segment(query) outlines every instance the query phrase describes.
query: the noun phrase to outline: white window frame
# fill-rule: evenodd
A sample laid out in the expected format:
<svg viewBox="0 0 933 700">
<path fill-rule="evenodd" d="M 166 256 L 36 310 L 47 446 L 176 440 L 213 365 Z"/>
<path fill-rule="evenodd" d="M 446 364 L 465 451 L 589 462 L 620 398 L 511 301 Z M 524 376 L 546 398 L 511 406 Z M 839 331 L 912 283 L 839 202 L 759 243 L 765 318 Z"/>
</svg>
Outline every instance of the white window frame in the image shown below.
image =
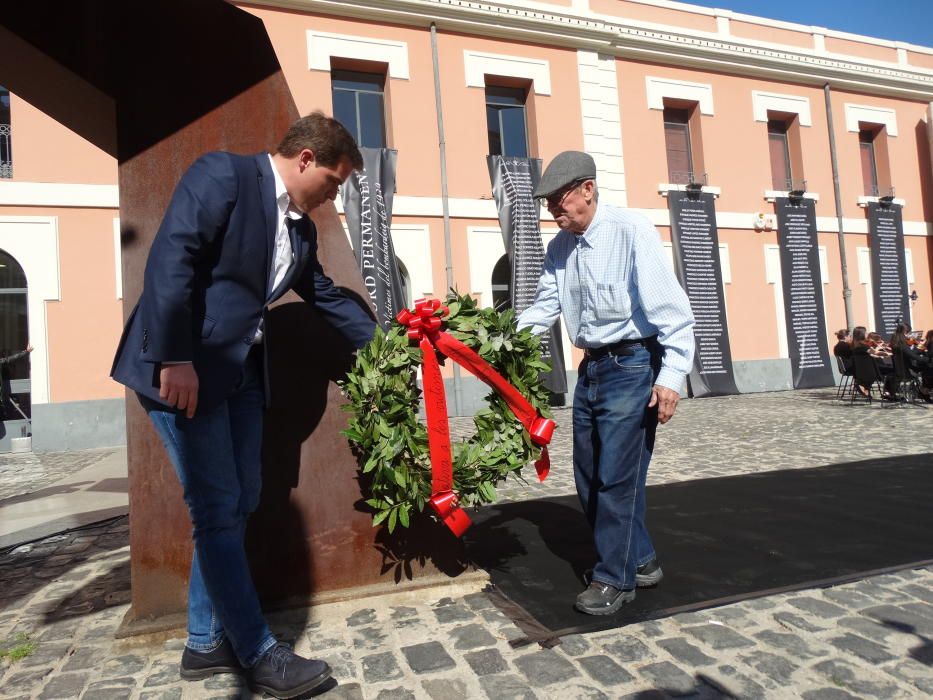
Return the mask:
<svg viewBox="0 0 933 700">
<path fill-rule="evenodd" d="M 812 127 L 812 119 L 809 99 L 805 97 L 753 90 L 752 94 L 753 112 L 754 120 L 758 122 L 769 122 L 768 111 L 797 114 L 800 127 Z"/>
<path fill-rule="evenodd" d="M 848 132 L 857 132 L 861 131 L 859 124 L 861 122 L 884 125 L 888 136 L 897 138 L 898 132 L 896 113 L 894 109 L 844 103 L 846 127 Z"/>
<path fill-rule="evenodd" d="M 465 79 L 467 87 L 486 87 L 486 75 L 527 79 L 532 82 L 532 89 L 535 94 L 551 95 L 551 88 L 550 69 L 548 60 L 508 55 L 487 53 L 468 50 L 464 50 L 464 59 Z"/>
<path fill-rule="evenodd" d="M 388 78 L 409 80 L 409 63 L 407 42 L 395 41 L 359 36 L 307 30 L 306 35 L 309 69 L 331 72 L 333 57 L 370 61 L 388 65 Z"/>
<path fill-rule="evenodd" d="M 28 281 L 27 304 L 29 342 L 34 348 L 30 358 L 31 401 L 33 405 L 51 403 L 51 398 L 46 301 L 61 301 L 58 217 L 32 217 L 0 215 L 0 247 L 16 259 L 22 267 Z"/>
<path fill-rule="evenodd" d="M 662 78 L 646 76 L 646 82 L 647 100 L 649 109 L 664 110 L 664 98 L 690 101 L 698 103 L 702 115 L 714 116 L 713 92 L 711 84 L 696 83 L 667 78 Z"/>
</svg>

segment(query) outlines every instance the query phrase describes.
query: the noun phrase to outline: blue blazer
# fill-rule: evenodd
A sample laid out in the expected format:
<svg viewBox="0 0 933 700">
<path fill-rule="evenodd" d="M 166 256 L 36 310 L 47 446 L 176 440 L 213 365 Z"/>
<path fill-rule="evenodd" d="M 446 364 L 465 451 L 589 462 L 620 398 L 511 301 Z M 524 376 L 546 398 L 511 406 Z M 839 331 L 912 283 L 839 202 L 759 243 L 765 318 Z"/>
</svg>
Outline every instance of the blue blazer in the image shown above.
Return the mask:
<svg viewBox="0 0 933 700">
<path fill-rule="evenodd" d="M 343 294 L 325 274 L 317 258 L 316 228 L 306 215 L 292 224 L 290 233 L 295 259 L 285 279 L 270 295 L 268 288 L 275 233 L 279 223 L 272 166 L 266 152 L 249 157 L 214 151 L 199 158 L 181 178 L 152 245 L 145 270 L 143 292 L 124 329 L 110 374 L 115 380 L 159 403 L 159 373 L 163 361 L 192 361 L 199 378 L 198 414 L 216 408 L 235 388 L 266 306 L 292 288 L 356 347 L 363 347 L 373 336 L 376 322 L 353 300 Z"/>
</svg>

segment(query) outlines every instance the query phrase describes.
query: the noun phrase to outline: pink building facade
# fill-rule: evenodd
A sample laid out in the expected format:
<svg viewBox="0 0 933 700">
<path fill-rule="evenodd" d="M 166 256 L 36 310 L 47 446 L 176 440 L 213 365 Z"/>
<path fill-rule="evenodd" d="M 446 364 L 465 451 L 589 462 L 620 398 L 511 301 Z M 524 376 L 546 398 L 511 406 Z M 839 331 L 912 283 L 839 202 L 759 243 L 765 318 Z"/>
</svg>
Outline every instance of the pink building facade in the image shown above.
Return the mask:
<svg viewBox="0 0 933 700">
<path fill-rule="evenodd" d="M 485 159 L 497 147 L 506 155 L 524 154 L 547 161 L 564 149 L 584 149 L 596 157 L 601 201 L 640 210 L 653 221 L 670 249 L 671 224 L 666 195 L 693 180 L 715 195 L 723 287 L 737 387 L 744 392 L 792 388 L 773 199 L 800 188 L 815 202 L 827 344 L 834 330 L 857 324 L 875 327 L 866 204 L 886 196 L 903 206 L 904 260 L 913 328 L 933 328 L 933 167 L 933 49 L 660 0 L 574 0 L 493 2 L 442 0 L 351 0 L 338 4 L 313 0 L 269 1 L 238 5 L 264 21 L 299 110 L 356 115 L 360 137 L 399 151 L 392 233 L 410 299 L 444 294 L 449 282 L 489 306 L 501 290 L 504 249 Z M 34 450 L 49 450 L 119 444 L 124 440 L 122 388 L 107 377 L 121 327 L 123 298 L 116 161 L 14 94 L 0 93 L 0 275 L 12 286 L 1 291 L 5 353 L 33 344 L 30 362 L 17 364 L 6 380 L 31 422 Z M 0 451 L 26 424 L 7 407 Z M 432 23 L 443 117 L 443 135 L 437 121 Z M 850 299 L 847 319 L 839 229 L 841 218 Z M 829 130 L 833 130 L 841 211 L 837 211 Z M 557 232 L 545 211 L 540 224 L 545 242 Z M 449 222 L 443 221 L 442 178 L 447 181 Z M 580 356 L 565 340 L 569 370 Z M 446 146 L 446 172 L 442 172 L 439 142 Z M 467 394 L 482 395 L 467 379 Z"/>
</svg>

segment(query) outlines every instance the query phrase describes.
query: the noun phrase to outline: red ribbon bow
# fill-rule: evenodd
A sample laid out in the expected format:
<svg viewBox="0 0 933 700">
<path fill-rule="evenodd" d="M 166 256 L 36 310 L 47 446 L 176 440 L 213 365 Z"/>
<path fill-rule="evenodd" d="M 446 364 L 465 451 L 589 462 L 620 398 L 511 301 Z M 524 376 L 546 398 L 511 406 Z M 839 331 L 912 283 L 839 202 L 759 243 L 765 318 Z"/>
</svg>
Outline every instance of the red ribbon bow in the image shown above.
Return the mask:
<svg viewBox="0 0 933 700">
<path fill-rule="evenodd" d="M 436 299 L 420 299 L 415 302 L 415 310 L 404 309 L 397 314 L 397 320 L 408 328 L 407 334 L 410 339 L 419 343 L 423 354 L 422 367 L 429 445 L 432 468 L 432 495 L 429 502 L 432 508 L 456 536 L 461 536 L 472 523 L 459 504 L 458 496 L 453 492 L 453 475 L 449 428 L 444 387 L 436 354 L 435 347 L 497 391 L 529 433 L 533 444 L 543 447 L 541 458 L 535 464 L 539 480 L 543 481 L 547 476 L 550 464 L 546 446 L 550 441 L 556 425 L 552 419 L 542 417 L 512 385 L 476 353 L 460 341 L 442 330 L 442 319 L 450 311 Z"/>
<path fill-rule="evenodd" d="M 403 309 L 397 314 L 397 320 L 408 328 L 407 334 L 410 340 L 420 341 L 424 335 L 434 336 L 440 331 L 442 323 L 441 317 L 434 315 L 440 308 L 442 317 L 449 315 L 449 309 L 440 303 L 438 299 L 420 299 L 415 302 L 415 310 Z"/>
</svg>

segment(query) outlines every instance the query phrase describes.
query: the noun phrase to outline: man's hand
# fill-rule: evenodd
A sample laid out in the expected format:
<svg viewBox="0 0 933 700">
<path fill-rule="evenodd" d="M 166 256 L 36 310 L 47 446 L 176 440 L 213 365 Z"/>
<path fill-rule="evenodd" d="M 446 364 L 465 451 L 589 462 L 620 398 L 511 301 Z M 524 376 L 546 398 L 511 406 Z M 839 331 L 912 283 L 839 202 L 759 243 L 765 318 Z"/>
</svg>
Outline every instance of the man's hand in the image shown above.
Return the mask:
<svg viewBox="0 0 933 700">
<path fill-rule="evenodd" d="M 199 380 L 191 362 L 179 364 L 163 365 L 160 371 L 160 397 L 170 405 L 186 411 L 186 415 L 189 419 L 193 417 L 197 408 Z"/>
<path fill-rule="evenodd" d="M 668 422 L 675 412 L 677 404 L 679 400 L 679 394 L 675 391 L 669 388 L 655 384 L 652 389 L 651 397 L 648 405 L 649 409 L 658 406 L 658 419 L 661 424 Z"/>
</svg>

